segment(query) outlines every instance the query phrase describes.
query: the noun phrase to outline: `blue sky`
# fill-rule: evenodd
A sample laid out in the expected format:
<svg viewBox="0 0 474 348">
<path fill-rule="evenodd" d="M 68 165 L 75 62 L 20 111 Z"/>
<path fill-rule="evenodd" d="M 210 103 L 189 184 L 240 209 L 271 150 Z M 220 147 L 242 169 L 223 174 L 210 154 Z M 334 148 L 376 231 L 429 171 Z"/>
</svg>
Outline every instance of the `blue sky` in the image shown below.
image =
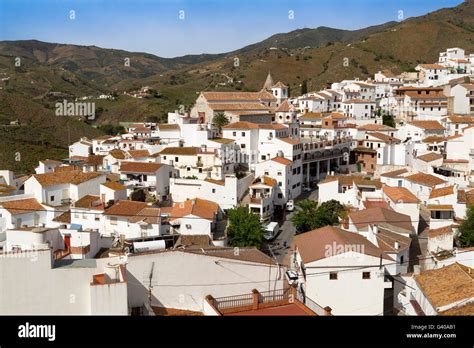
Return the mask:
<svg viewBox="0 0 474 348">
<path fill-rule="evenodd" d="M 357 29 L 398 19 L 399 11 L 403 11 L 405 18 L 424 14 L 440 8 L 457 6 L 463 0 L 258 0 L 0 0 L 0 40 L 12 40 L 35 39 L 42 41 L 86 45 L 95 45 L 100 47 L 152 53 L 164 57 L 171 57 L 189 54 L 227 52 L 264 39 L 276 33 L 287 32 L 299 28 L 325 26 L 344 29 Z M 75 19 L 70 19 L 70 11 L 75 11 Z M 289 11 L 293 11 L 295 19 L 289 19 Z M 180 19 L 180 12 L 184 10 L 184 19 Z"/>
</svg>

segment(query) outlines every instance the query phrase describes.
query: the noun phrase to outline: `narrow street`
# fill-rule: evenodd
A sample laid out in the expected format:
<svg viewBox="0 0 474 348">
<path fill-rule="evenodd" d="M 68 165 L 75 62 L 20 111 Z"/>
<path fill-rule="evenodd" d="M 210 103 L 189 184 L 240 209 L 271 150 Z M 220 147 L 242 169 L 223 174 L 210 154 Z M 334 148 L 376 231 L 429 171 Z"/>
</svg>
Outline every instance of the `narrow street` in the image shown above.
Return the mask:
<svg viewBox="0 0 474 348">
<path fill-rule="evenodd" d="M 284 214 L 284 220 L 278 221 L 280 225 L 280 230 L 276 238 L 272 242 L 268 243 L 272 250 L 278 262 L 281 263 L 283 260 L 287 252 L 290 248 L 296 229 L 291 221 L 291 217 L 293 216 L 294 212 L 289 212 L 285 211 Z M 303 192 L 295 201 L 295 203 L 301 200 L 305 199 L 318 200 L 318 192 L 317 188 L 310 192 Z"/>
</svg>

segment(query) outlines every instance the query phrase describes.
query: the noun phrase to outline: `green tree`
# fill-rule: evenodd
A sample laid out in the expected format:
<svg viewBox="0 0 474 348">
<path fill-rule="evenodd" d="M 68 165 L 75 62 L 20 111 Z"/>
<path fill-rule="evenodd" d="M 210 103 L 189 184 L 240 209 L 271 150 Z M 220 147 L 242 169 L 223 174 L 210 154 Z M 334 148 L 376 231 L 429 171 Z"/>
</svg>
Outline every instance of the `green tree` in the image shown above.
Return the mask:
<svg viewBox="0 0 474 348">
<path fill-rule="evenodd" d="M 325 216 L 326 216 L 329 225 L 335 225 L 339 223 L 339 219 L 341 216 L 341 218 L 346 216 L 346 212 L 345 207 L 338 201 L 333 199 L 322 203 L 319 207 L 319 213 Z"/>
<path fill-rule="evenodd" d="M 259 215 L 250 212 L 247 207 L 238 207 L 228 210 L 227 212 L 229 223 L 227 230 L 228 235 L 230 239 L 230 245 L 236 247 L 261 247 L 264 237 L 265 230 L 261 221 Z"/>
<path fill-rule="evenodd" d="M 314 217 L 316 216 L 318 209 L 318 204 L 315 200 L 306 199 L 300 201 L 295 204 L 299 208 L 292 216 L 291 220 L 294 225 L 298 230 L 307 231 L 313 229 L 314 223 Z"/>
<path fill-rule="evenodd" d="M 308 80 L 303 80 L 303 81 L 301 85 L 301 95 L 306 94 L 308 92 L 307 81 Z"/>
<path fill-rule="evenodd" d="M 301 201 L 296 204 L 299 209 L 296 211 L 291 220 L 297 229 L 303 231 L 307 231 L 323 227 L 329 225 L 337 225 L 339 222 L 339 217 L 343 217 L 345 213 L 344 206 L 335 200 L 332 200 L 325 202 L 318 206 L 318 202 L 307 199 Z"/>
<path fill-rule="evenodd" d="M 389 114 L 383 114 L 382 116 L 382 120 L 384 125 L 389 126 L 395 128 L 396 128 L 395 120 L 393 115 Z"/>
<path fill-rule="evenodd" d="M 461 247 L 473 247 L 474 245 L 474 206 L 470 206 L 467 212 L 467 217 L 465 221 L 459 226 L 459 243 Z"/>
<path fill-rule="evenodd" d="M 226 116 L 224 112 L 219 112 L 215 114 L 212 120 L 212 124 L 221 131 L 222 127 L 228 124 L 229 124 L 229 120 L 227 116 Z"/>
</svg>

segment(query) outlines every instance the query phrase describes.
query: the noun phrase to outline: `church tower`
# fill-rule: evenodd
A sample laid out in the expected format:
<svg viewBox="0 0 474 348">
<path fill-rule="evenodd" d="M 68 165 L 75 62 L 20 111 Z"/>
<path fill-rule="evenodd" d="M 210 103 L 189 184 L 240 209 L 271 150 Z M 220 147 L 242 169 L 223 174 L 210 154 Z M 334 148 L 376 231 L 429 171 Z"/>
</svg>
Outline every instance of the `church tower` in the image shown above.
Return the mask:
<svg viewBox="0 0 474 348">
<path fill-rule="evenodd" d="M 274 84 L 272 77 L 269 71 L 262 90 L 271 91 Z"/>
</svg>

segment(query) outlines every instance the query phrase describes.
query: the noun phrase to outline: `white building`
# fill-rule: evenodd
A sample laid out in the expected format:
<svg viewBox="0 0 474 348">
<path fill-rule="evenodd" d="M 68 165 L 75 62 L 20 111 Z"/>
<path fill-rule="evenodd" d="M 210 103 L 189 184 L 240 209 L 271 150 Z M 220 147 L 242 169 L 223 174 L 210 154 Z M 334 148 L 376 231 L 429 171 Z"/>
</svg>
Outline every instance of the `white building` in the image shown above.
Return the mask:
<svg viewBox="0 0 474 348">
<path fill-rule="evenodd" d="M 474 314 L 473 306 L 474 300 L 474 288 L 472 285 L 472 276 L 474 269 L 466 266 L 460 263 L 455 263 L 448 266 L 436 269 L 419 272 L 416 268 L 414 274 L 402 275 L 395 284 L 394 293 L 394 306 L 405 315 L 470 315 Z"/>
<path fill-rule="evenodd" d="M 287 256 L 287 260 L 290 270 L 297 272 L 299 276 L 298 281 L 299 290 L 303 292 L 306 297 L 317 303 L 324 303 L 331 307 L 333 315 L 384 315 L 384 293 L 386 288 L 392 288 L 392 281 L 386 281 L 385 275 L 389 273 L 387 268 L 393 268 L 393 259 L 385 254 L 383 250 L 374 245 L 360 234 L 344 231 L 336 227 L 327 226 L 322 228 L 297 235 L 294 239 Z"/>
<path fill-rule="evenodd" d="M 166 200 L 170 192 L 169 189 L 169 185 L 170 177 L 173 175 L 174 171 L 173 167 L 165 164 L 159 163 L 137 162 L 121 162 L 119 170 L 120 174 L 120 178 L 127 187 L 130 192 L 138 188 L 146 189 L 149 193 L 153 194 L 157 200 Z"/>
<path fill-rule="evenodd" d="M 71 260 L 53 262 L 51 250 L 47 249 L 14 253 L 0 253 L 0 271 L 3 280 L 0 284 L 0 313 L 7 315 L 125 315 L 129 314 L 127 300 L 127 286 L 124 266 L 118 265 L 116 261 L 108 258 L 104 259 Z"/>
<path fill-rule="evenodd" d="M 99 187 L 101 183 L 105 183 L 106 179 L 105 173 L 91 172 L 86 173 L 74 170 L 75 171 L 66 171 L 32 175 L 25 183 L 25 194 L 33 195 L 39 202 L 53 206 L 67 205 L 74 202 L 87 195 L 99 195 Z"/>
</svg>

